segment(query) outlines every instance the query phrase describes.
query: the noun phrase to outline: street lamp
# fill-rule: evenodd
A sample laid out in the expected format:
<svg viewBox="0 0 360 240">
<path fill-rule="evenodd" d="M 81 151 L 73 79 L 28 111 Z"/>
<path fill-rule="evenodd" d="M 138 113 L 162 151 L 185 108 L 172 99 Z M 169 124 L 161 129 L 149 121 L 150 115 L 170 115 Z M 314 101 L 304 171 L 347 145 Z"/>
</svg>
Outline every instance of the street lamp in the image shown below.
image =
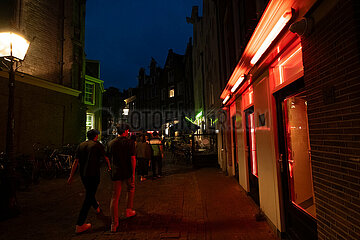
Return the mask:
<svg viewBox="0 0 360 240">
<path fill-rule="evenodd" d="M 15 124 L 14 111 L 14 100 L 15 78 L 15 73 L 18 68 L 23 60 L 27 52 L 30 42 L 20 35 L 14 32 L 10 31 L 6 31 L 4 32 L 0 32 L 0 54 L 1 62 L 9 71 L 9 85 L 8 108 L 7 124 L 6 141 L 6 152 L 9 162 L 8 167 L 8 171 L 10 183 L 10 189 L 8 198 L 9 202 L 9 211 L 16 210 L 17 206 L 16 197 L 16 192 L 14 184 L 15 178 L 14 174 L 16 165 L 14 149 Z"/>
</svg>

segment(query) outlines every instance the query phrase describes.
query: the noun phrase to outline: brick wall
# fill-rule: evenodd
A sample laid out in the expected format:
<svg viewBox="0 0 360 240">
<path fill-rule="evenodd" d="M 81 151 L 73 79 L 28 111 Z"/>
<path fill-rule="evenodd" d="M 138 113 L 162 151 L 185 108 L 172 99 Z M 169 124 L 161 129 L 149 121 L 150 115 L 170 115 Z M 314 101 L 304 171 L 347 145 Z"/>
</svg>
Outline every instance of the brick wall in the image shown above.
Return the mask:
<svg viewBox="0 0 360 240">
<path fill-rule="evenodd" d="M 308 111 L 313 173 L 318 225 L 318 233 L 319 239 L 360 239 L 360 163 L 360 66 L 359 41 L 354 9 L 355 0 L 342 0 L 316 25 L 312 34 L 302 39 L 306 89 L 308 94 Z"/>
<path fill-rule="evenodd" d="M 84 80 L 81 76 L 83 66 L 84 8 L 85 0 L 5 0 L 0 0 L 0 27 L 11 24 L 19 29 L 31 42 L 29 49 L 22 66 L 17 70 L 19 71 L 47 81 L 82 90 L 82 84 Z M 37 87 L 21 82 L 16 82 L 15 95 L 15 149 L 16 153 L 30 153 L 32 144 L 38 142 L 44 145 L 52 144 L 59 145 L 69 143 L 77 143 L 85 137 L 85 108 L 81 102 L 81 98 L 43 88 Z M 8 90 L 7 86 L 8 80 L 0 78 L 0 89 L 5 90 L 0 93 L 1 104 L 0 109 L 0 132 L 5 132 L 6 128 Z M 0 138 L 0 151 L 5 150 L 5 138 Z M 14 14 L 3 14 L 4 6 L 10 9 Z M 61 61 L 63 61 L 63 78 L 61 78 Z M 4 23 L 3 19 L 11 19 Z M 76 58 L 74 52 L 78 53 Z"/>
<path fill-rule="evenodd" d="M 20 24 L 20 29 L 22 29 L 31 42 L 29 50 L 22 67 L 19 70 L 31 75 L 41 78 L 54 83 L 58 83 L 72 88 L 72 65 L 74 61 L 73 52 L 73 44 L 72 39 L 74 34 L 73 19 L 73 13 L 77 14 L 73 10 L 74 0 L 50 0 L 46 1 L 42 0 L 23 0 Z M 63 61 L 63 76 L 62 81 L 60 77 L 61 61 Z M 64 3 L 64 13 L 61 7 Z M 61 30 L 64 23 L 64 31 Z M 63 24 L 63 14 L 65 19 Z"/>
<path fill-rule="evenodd" d="M 32 147 L 34 143 L 39 143 L 43 146 L 48 145 L 54 145 L 59 146 L 70 143 L 78 143 L 86 136 L 81 131 L 85 115 L 85 110 L 77 97 L 53 91 L 21 82 L 16 82 L 15 93 L 15 150 L 16 154 L 22 154 L 31 155 L 33 151 Z M 0 77 L 0 89 L 4 89 L 0 93 L 0 125 L 0 133 L 6 133 L 6 129 L 8 94 L 7 87 L 8 79 Z M 0 138 L 0 152 L 5 150 L 5 134 L 2 134 Z"/>
</svg>

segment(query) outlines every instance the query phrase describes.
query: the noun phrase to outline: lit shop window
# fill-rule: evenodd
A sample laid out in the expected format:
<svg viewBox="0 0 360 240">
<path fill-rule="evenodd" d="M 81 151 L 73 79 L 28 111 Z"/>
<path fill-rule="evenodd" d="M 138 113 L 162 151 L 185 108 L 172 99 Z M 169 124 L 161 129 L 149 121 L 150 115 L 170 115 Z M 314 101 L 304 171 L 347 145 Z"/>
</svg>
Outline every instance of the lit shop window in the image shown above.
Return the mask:
<svg viewBox="0 0 360 240">
<path fill-rule="evenodd" d="M 315 197 L 313 187 L 311 159 L 311 150 L 310 145 L 308 124 L 307 103 L 305 97 L 297 96 L 292 96 L 284 100 L 283 105 L 284 117 L 286 129 L 286 158 L 288 165 L 288 171 L 289 181 L 288 185 L 291 199 L 293 204 L 300 208 L 307 213 L 316 219 Z"/>
<path fill-rule="evenodd" d="M 175 92 L 174 89 L 171 89 L 169 92 L 169 97 L 171 98 L 175 96 Z"/>
<path fill-rule="evenodd" d="M 255 130 L 255 114 L 253 113 L 248 115 L 249 128 L 250 132 L 249 140 L 250 150 L 250 160 L 251 164 L 250 169 L 251 167 L 251 173 L 257 177 L 258 177 L 258 171 L 257 160 L 256 149 Z"/>
<path fill-rule="evenodd" d="M 124 108 L 123 111 L 123 115 L 127 115 L 125 116 L 129 115 L 129 109 L 128 108 Z"/>
<path fill-rule="evenodd" d="M 291 49 L 293 50 L 287 52 L 278 58 L 276 62 L 270 69 L 270 73 L 271 81 L 273 85 L 273 89 L 286 82 L 290 83 L 291 82 L 298 79 L 304 75 L 303 65 L 302 58 L 302 48 L 300 43 Z M 278 48 L 278 53 L 280 50 Z"/>
<path fill-rule="evenodd" d="M 94 103 L 94 91 L 95 87 L 94 83 L 86 82 L 85 85 L 85 93 L 84 100 L 86 104 L 90 104 L 93 105 Z"/>
<path fill-rule="evenodd" d="M 86 116 L 86 132 L 90 130 L 95 128 L 94 123 L 94 114 L 92 113 L 87 113 Z"/>
</svg>

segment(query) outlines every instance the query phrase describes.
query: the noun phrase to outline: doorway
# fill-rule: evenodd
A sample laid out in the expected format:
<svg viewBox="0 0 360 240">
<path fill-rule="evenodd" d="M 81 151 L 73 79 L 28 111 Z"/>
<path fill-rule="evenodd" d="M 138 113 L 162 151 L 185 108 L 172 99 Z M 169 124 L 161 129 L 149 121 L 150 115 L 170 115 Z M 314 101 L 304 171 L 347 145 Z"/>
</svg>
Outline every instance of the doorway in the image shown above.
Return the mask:
<svg viewBox="0 0 360 240">
<path fill-rule="evenodd" d="M 234 177 L 235 177 L 238 182 L 239 180 L 239 172 L 238 165 L 237 148 L 237 141 L 236 130 L 237 132 L 236 125 L 236 116 L 233 116 L 232 119 L 232 127 L 233 143 L 233 147 L 234 165 L 235 174 Z"/>
<path fill-rule="evenodd" d="M 298 92 L 301 88 L 303 80 L 301 79 L 296 82 L 276 93 L 279 139 L 279 164 L 280 168 L 285 216 L 285 225 L 287 238 L 297 240 L 306 239 L 313 240 L 317 239 L 316 215 L 314 191 L 313 188 L 309 134 L 306 96 L 304 92 Z"/>
<path fill-rule="evenodd" d="M 256 151 L 255 128 L 255 117 L 254 108 L 253 106 L 245 110 L 246 130 L 246 134 L 247 144 L 246 148 L 248 161 L 248 165 L 249 185 L 250 189 L 249 194 L 253 199 L 258 206 L 259 204 L 259 193 L 258 172 L 258 168 Z"/>
</svg>

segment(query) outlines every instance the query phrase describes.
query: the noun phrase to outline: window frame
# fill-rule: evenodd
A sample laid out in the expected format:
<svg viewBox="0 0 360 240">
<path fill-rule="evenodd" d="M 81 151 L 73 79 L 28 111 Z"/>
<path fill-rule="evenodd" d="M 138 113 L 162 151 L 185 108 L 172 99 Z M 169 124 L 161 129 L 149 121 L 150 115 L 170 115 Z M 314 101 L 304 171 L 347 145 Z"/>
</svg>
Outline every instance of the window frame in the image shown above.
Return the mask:
<svg viewBox="0 0 360 240">
<path fill-rule="evenodd" d="M 84 94 L 84 103 L 90 105 L 95 105 L 95 83 L 89 81 L 85 81 Z M 91 85 L 92 87 L 92 92 L 87 91 L 87 85 Z M 88 95 L 92 96 L 92 101 L 88 101 L 87 95 L 88 97 Z"/>
<path fill-rule="evenodd" d="M 94 129 L 95 127 L 95 114 L 90 112 L 87 112 L 86 115 L 86 120 L 85 124 L 86 130 L 87 131 L 91 129 Z M 91 116 L 91 125 L 88 125 L 88 116 Z M 87 128 L 90 127 L 90 129 Z"/>
</svg>

